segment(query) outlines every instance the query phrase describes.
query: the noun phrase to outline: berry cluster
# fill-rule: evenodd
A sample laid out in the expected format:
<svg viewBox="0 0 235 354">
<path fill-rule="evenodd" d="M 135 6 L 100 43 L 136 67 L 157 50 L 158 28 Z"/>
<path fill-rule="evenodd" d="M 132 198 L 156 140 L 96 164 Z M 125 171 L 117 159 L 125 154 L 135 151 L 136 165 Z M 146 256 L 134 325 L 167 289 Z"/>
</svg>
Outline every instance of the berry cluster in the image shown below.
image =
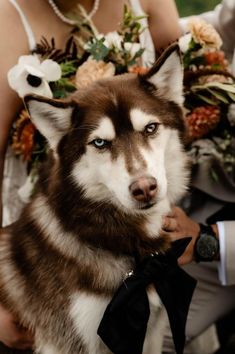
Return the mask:
<svg viewBox="0 0 235 354">
<path fill-rule="evenodd" d="M 187 115 L 186 120 L 188 131 L 189 136 L 192 140 L 201 138 L 208 134 L 211 130 L 215 129 L 218 124 L 220 120 L 220 111 L 219 107 L 213 106 L 211 106 L 207 105 L 209 106 L 204 106 L 196 107 L 191 113 Z"/>
</svg>

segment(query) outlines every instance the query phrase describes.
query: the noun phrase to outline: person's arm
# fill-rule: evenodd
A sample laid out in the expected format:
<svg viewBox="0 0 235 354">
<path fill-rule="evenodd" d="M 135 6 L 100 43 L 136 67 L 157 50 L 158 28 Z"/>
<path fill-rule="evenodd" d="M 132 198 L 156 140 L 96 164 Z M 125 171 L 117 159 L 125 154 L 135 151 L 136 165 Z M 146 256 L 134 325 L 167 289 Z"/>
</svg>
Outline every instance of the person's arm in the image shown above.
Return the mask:
<svg viewBox="0 0 235 354">
<path fill-rule="evenodd" d="M 156 50 L 160 50 L 167 47 L 171 43 L 179 38 L 181 34 L 181 30 L 178 22 L 179 18 L 176 6 L 174 0 L 143 0 L 141 3 L 145 12 L 148 14 L 149 27 L 153 42 Z"/>
</svg>

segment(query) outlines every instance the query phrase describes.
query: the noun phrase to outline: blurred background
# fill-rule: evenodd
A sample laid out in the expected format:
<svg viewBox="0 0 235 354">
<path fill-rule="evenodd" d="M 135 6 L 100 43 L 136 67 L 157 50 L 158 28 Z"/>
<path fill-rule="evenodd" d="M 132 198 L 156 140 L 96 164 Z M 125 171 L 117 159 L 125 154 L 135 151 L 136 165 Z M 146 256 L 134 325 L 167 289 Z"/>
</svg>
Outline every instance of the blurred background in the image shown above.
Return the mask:
<svg viewBox="0 0 235 354">
<path fill-rule="evenodd" d="M 182 17 L 191 15 L 195 15 L 203 12 L 212 10 L 215 6 L 221 2 L 220 0 L 176 0 L 177 7 L 179 12 L 181 18 Z"/>
</svg>

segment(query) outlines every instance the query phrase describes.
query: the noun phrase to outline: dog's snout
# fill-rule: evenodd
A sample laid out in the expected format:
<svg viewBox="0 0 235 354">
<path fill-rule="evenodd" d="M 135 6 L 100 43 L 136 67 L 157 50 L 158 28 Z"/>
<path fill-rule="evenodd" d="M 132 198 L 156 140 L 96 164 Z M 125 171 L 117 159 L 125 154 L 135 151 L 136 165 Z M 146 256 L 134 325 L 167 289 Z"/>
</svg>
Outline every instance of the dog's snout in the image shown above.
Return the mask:
<svg viewBox="0 0 235 354">
<path fill-rule="evenodd" d="M 132 197 L 136 200 L 140 202 L 148 202 L 152 200 L 156 195 L 157 191 L 157 182 L 155 178 L 151 177 L 142 177 L 132 183 L 129 187 Z"/>
</svg>

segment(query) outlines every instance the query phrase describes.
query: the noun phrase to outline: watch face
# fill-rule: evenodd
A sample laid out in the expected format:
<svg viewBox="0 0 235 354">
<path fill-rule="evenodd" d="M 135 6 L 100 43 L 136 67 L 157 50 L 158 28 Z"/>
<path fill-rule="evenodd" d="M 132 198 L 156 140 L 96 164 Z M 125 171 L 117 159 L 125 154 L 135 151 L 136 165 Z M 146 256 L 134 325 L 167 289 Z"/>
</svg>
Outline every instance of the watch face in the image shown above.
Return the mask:
<svg viewBox="0 0 235 354">
<path fill-rule="evenodd" d="M 202 234 L 198 240 L 196 247 L 196 251 L 199 257 L 203 260 L 211 260 L 214 258 L 218 251 L 218 241 L 215 236 L 204 234 Z"/>
</svg>

